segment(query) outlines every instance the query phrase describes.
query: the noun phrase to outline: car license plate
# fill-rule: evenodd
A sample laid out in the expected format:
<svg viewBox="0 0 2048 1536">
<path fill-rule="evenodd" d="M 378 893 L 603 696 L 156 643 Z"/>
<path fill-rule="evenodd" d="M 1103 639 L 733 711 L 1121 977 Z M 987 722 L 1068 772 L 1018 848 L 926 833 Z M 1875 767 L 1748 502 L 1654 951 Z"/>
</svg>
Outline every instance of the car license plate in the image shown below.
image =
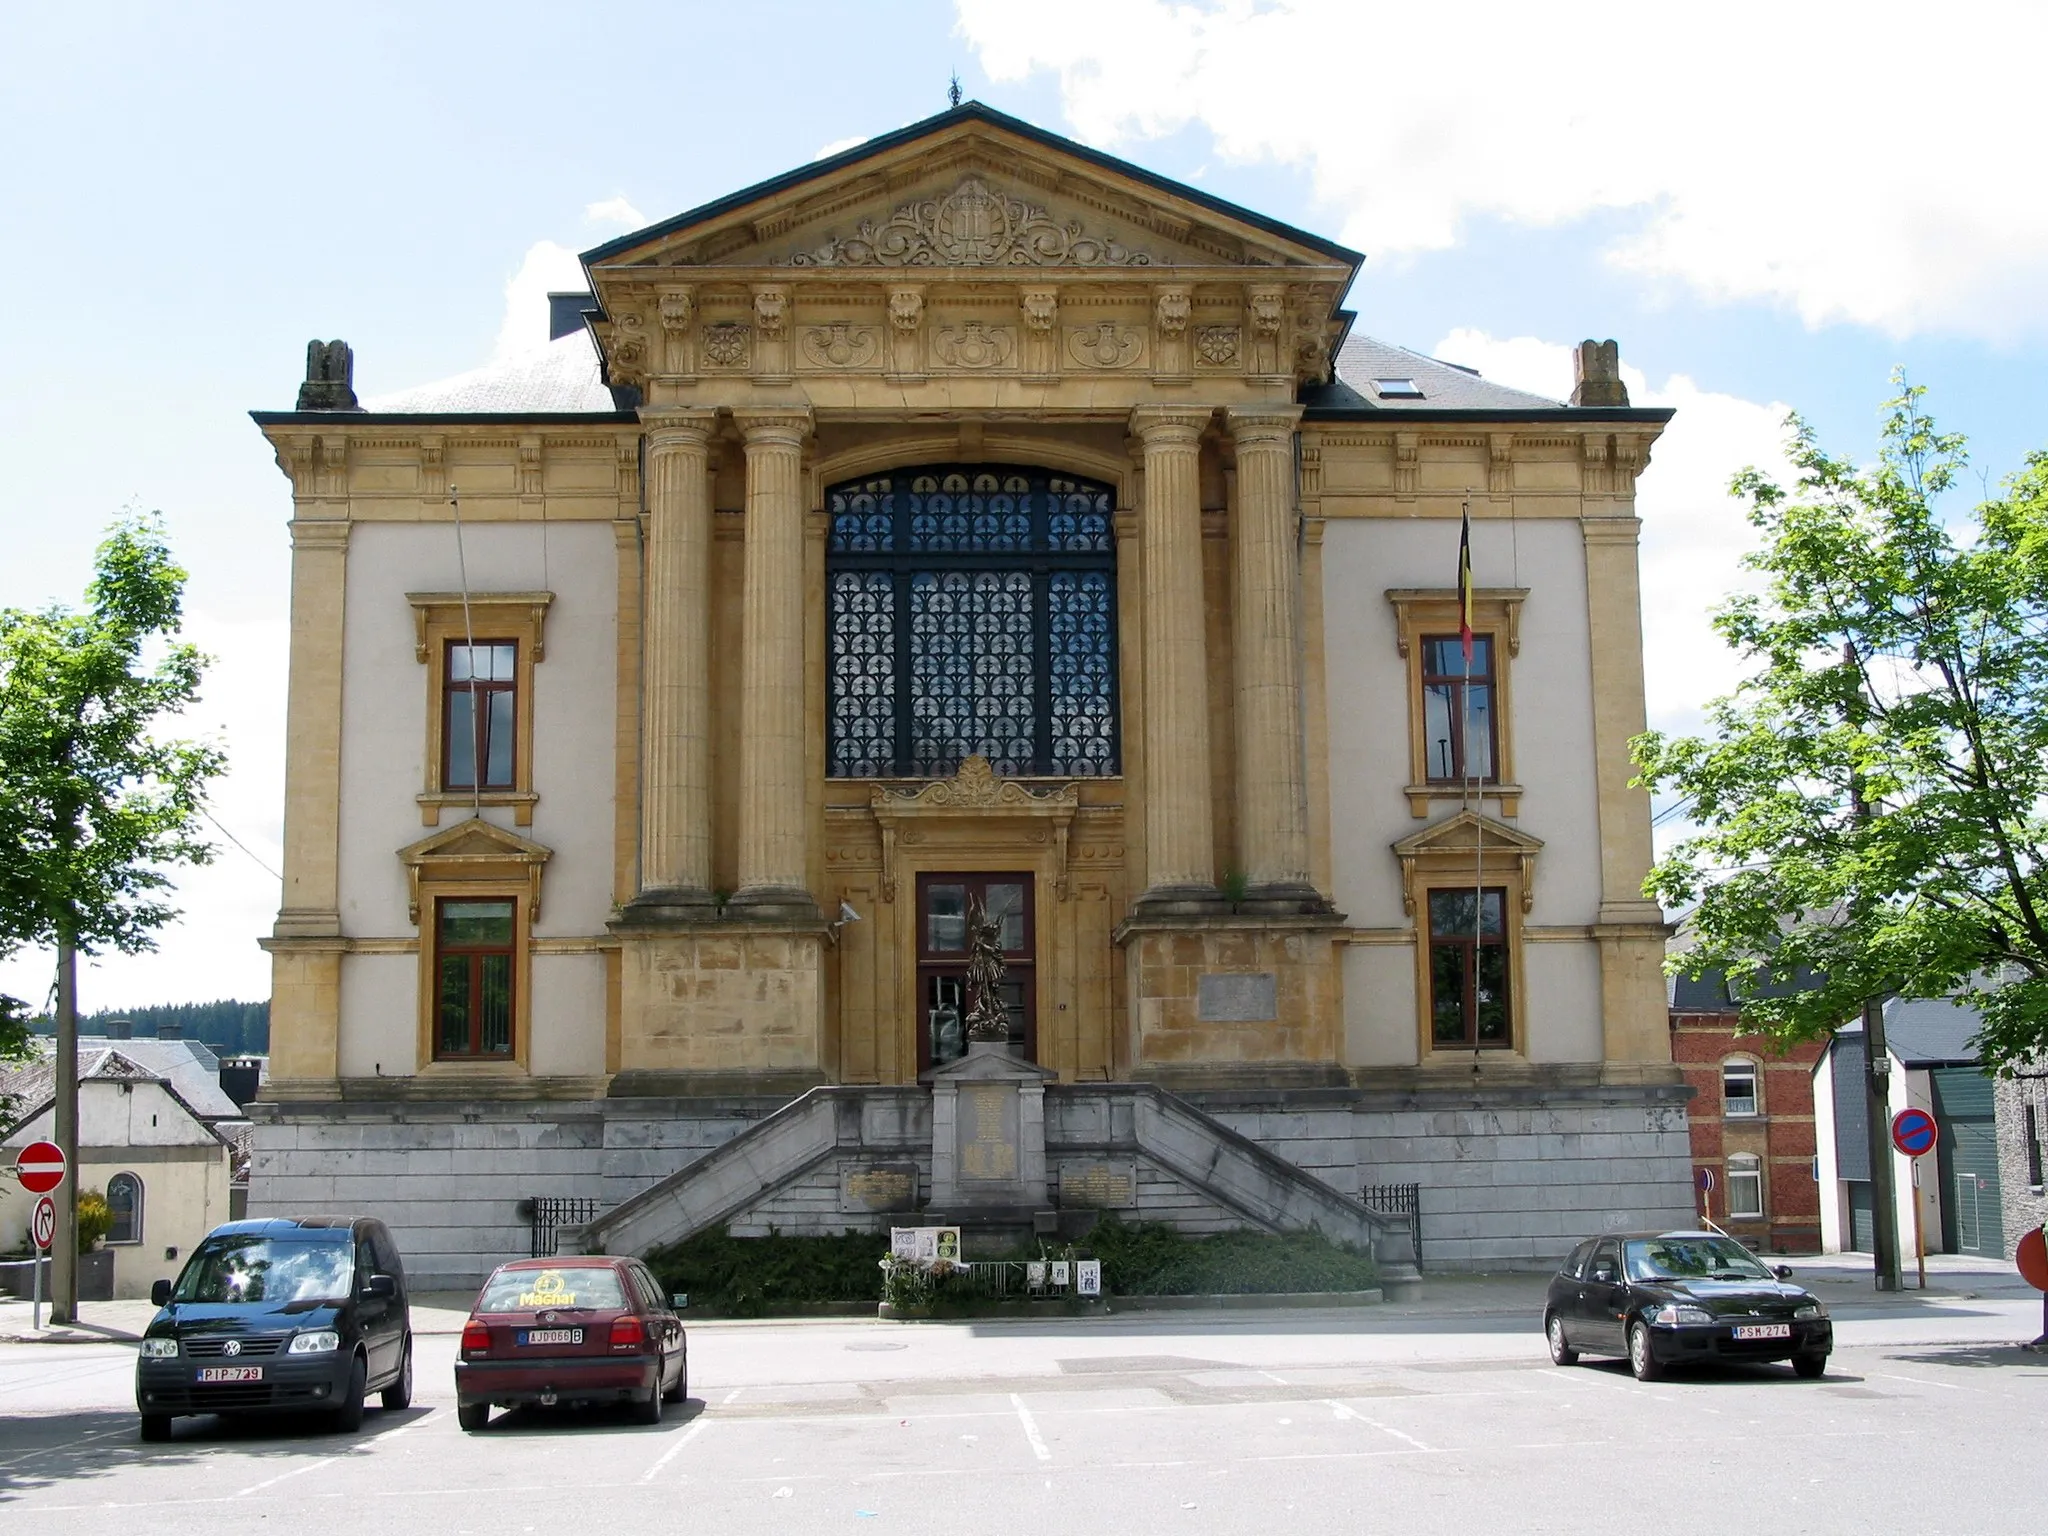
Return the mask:
<svg viewBox="0 0 2048 1536">
<path fill-rule="evenodd" d="M 235 1366 L 231 1367 L 204 1367 L 199 1370 L 197 1379 L 201 1383 L 224 1383 L 257 1382 L 262 1380 L 264 1370 L 259 1366 Z"/>
<path fill-rule="evenodd" d="M 1739 1341 L 1752 1340 L 1786 1339 L 1790 1337 L 1791 1331 L 1789 1323 L 1738 1325 L 1733 1328 L 1733 1338 Z"/>
<path fill-rule="evenodd" d="M 557 1328 L 525 1330 L 518 1333 L 517 1343 L 525 1346 L 548 1345 L 574 1345 L 583 1343 L 583 1328 Z"/>
</svg>

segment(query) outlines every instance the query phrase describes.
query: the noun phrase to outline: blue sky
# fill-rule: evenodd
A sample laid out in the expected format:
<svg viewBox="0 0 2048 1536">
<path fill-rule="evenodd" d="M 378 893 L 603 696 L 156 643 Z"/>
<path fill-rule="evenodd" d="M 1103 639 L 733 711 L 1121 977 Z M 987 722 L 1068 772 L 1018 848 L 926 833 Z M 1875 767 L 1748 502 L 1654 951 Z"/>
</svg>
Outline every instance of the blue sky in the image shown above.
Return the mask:
<svg viewBox="0 0 2048 1536">
<path fill-rule="evenodd" d="M 1156 0 L 686 6 L 618 2 L 604 8 L 360 3 L 342 8 L 111 5 L 14 12 L 0 69 L 0 277 L 9 301 L 0 313 L 0 605 L 77 600 L 101 529 L 126 504 L 161 508 L 191 575 L 192 634 L 221 661 L 193 728 L 222 735 L 236 764 L 213 809 L 244 844 L 185 882 L 186 917 L 153 958 L 108 960 L 85 977 L 86 1007 L 268 993 L 267 963 L 253 945 L 274 911 L 281 786 L 287 489 L 245 412 L 291 404 L 308 337 L 344 337 L 356 350 L 358 391 L 374 396 L 463 371 L 540 331 L 537 295 L 571 252 L 941 109 L 953 70 L 970 96 L 1368 252 L 1352 301 L 1364 332 L 1467 362 L 1523 387 L 1569 388 L 1565 346 L 1585 336 L 1618 337 L 1639 396 L 1682 412 L 1643 489 L 1651 714 L 1678 727 L 1734 675 L 1704 631 L 1704 609 L 1732 580 L 1747 530 L 1717 489 L 1741 463 L 1769 457 L 1782 405 L 1796 405 L 1840 451 L 1867 452 L 1890 368 L 1904 364 L 1994 481 L 2048 438 L 2048 203 L 2030 190 L 2048 146 L 2024 72 L 2048 42 L 2040 7 L 1954 4 L 1930 37 L 1924 12 L 1878 4 L 1629 8 L 1560 25 L 1525 6 L 1420 8 L 1360 0 L 1182 5 Z M 41 997 L 48 956 L 0 961 L 0 990 Z"/>
</svg>

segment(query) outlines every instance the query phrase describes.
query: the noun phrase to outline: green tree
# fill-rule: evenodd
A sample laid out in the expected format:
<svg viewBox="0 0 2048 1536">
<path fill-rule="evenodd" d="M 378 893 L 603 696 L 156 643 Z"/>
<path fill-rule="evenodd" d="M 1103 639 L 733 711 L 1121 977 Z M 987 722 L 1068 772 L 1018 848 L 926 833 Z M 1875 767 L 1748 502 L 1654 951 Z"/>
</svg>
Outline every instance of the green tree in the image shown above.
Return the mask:
<svg viewBox="0 0 2048 1536">
<path fill-rule="evenodd" d="M 165 897 L 174 866 L 208 862 L 213 850 L 198 834 L 205 788 L 224 763 L 216 748 L 159 734 L 162 724 L 197 699 L 204 657 L 178 639 L 185 572 L 174 562 L 155 517 L 130 517 L 116 524 L 97 551 L 86 609 L 0 610 L 0 849 L 0 954 L 28 945 L 56 951 L 56 1140 L 76 1166 L 76 955 L 147 950 L 176 911 Z M 57 1192 L 59 1231 L 53 1275 L 53 1318 L 75 1317 L 76 1179 L 67 1179 Z"/>
<path fill-rule="evenodd" d="M 2038 452 L 1959 528 L 1936 510 L 1966 462 L 1963 438 L 1940 432 L 1921 408 L 1922 391 L 1895 377 L 1875 465 L 1861 467 L 1825 452 L 1808 426 L 1794 416 L 1790 456 L 1799 478 L 1789 491 L 1752 469 L 1733 482 L 1763 540 L 1746 563 L 1763 578 L 1762 592 L 1733 597 L 1715 615 L 1716 630 L 1753 665 L 1735 693 L 1711 705 L 1708 735 L 1674 739 L 1651 731 L 1633 745 L 1643 784 L 1683 796 L 1698 827 L 1655 867 L 1645 889 L 1671 907 L 1697 903 L 1688 924 L 1698 943 L 1680 959 L 1689 974 L 1725 968 L 1750 1026 L 1785 1041 L 1823 1037 L 1872 997 L 1963 995 L 1984 1013 L 1980 1046 L 1987 1064 L 2007 1072 L 2048 1046 L 2048 588 L 2048 452 Z M 1767 972 L 1812 983 L 1766 996 L 1753 989 Z"/>
</svg>

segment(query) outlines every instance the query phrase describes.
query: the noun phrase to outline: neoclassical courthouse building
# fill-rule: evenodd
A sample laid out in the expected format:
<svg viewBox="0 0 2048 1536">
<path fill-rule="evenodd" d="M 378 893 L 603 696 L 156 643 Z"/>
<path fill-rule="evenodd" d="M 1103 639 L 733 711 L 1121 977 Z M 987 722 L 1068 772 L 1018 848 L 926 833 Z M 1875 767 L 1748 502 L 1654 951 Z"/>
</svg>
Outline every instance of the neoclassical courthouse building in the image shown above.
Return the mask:
<svg viewBox="0 0 2048 1536">
<path fill-rule="evenodd" d="M 1357 333 L 1342 301 L 1361 255 L 971 103 L 588 251 L 589 294 L 559 295 L 547 349 L 433 386 L 358 403 L 344 347 L 316 345 L 296 410 L 255 413 L 291 486 L 292 612 L 284 897 L 274 930 L 271 1068 L 251 1211 L 342 1205 L 383 1213 L 422 1276 L 462 1279 L 527 1248 L 527 1197 L 579 1197 L 611 1209 L 820 1096 L 858 1110 L 821 1152 L 755 1157 L 713 1213 L 742 1230 L 885 1226 L 922 1197 L 859 1177 L 865 1157 L 917 1172 L 917 1083 L 961 1053 L 965 910 L 981 902 L 1000 926 L 1013 1051 L 1047 1070 L 1048 1126 L 1065 1109 L 1046 1200 L 1211 1226 L 1247 1218 L 1196 1166 L 1109 1130 L 1120 1092 L 1277 1157 L 1350 1200 L 1367 1184 L 1419 1184 L 1425 1267 L 1543 1262 L 1589 1231 L 1683 1219 L 1690 1210 L 1685 1094 L 1667 1042 L 1662 913 L 1642 895 L 1652 833 L 1627 746 L 1644 721 L 1634 487 L 1669 412 L 1629 408 L 1610 345 L 1585 347 L 1573 401 L 1540 399 Z M 1472 651 L 1461 642 L 1460 527 L 1470 508 Z"/>
</svg>

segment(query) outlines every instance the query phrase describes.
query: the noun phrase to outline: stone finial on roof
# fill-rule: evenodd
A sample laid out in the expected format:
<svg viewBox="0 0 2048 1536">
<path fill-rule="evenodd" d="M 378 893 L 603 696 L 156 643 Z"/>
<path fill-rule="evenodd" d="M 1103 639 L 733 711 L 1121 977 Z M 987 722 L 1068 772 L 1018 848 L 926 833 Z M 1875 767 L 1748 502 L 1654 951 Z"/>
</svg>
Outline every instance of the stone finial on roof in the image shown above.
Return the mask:
<svg viewBox="0 0 2048 1536">
<path fill-rule="evenodd" d="M 1627 407 L 1630 403 L 1628 393 L 1619 371 L 1618 344 L 1612 338 L 1603 342 L 1589 339 L 1582 342 L 1575 351 L 1575 386 L 1569 402 L 1573 407 Z"/>
<path fill-rule="evenodd" d="M 297 410 L 360 410 L 352 385 L 352 351 L 344 341 L 322 342 L 316 339 L 308 343 L 306 377 L 298 393 Z"/>
</svg>

